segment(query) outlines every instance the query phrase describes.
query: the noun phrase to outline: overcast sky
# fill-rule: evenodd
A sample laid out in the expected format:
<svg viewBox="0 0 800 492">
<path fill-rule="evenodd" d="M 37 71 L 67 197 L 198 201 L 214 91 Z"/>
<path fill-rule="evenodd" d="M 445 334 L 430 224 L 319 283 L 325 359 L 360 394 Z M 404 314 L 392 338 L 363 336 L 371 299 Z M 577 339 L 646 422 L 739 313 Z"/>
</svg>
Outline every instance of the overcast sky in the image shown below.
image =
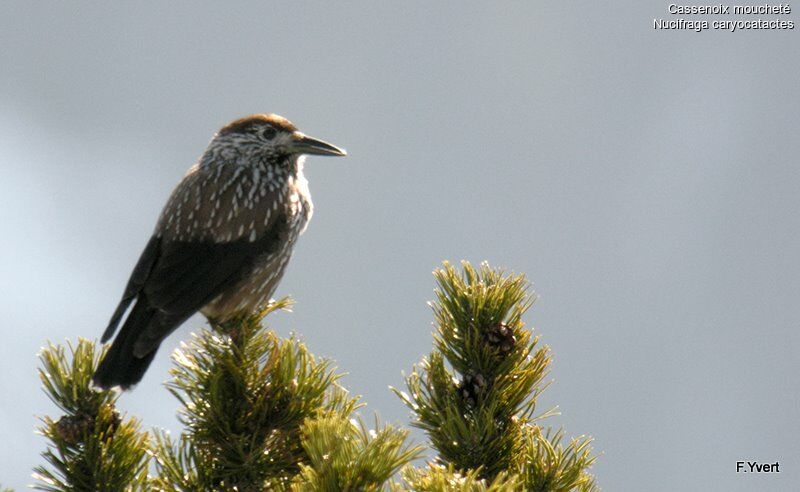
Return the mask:
<svg viewBox="0 0 800 492">
<path fill-rule="evenodd" d="M 359 2 L 305 2 L 279 7 L 260 2 L 140 2 L 123 4 L 6 1 L 0 4 L 0 225 L 0 306 L 5 344 L 0 345 L 0 484 L 23 489 L 46 441 L 33 433 L 37 415 L 57 414 L 38 386 L 36 353 L 45 341 L 100 336 L 169 192 L 223 123 L 253 112 L 276 112 L 293 120 L 303 131 L 347 148 L 347 159 L 308 158 L 306 169 L 316 209 L 277 294 L 296 298 L 294 313 L 276 315 L 270 325 L 282 335 L 297 331 L 316 354 L 331 358 L 348 374 L 344 383 L 370 405 L 361 413 L 406 425 L 409 414 L 387 386 L 402 386 L 402 374 L 430 350 L 432 271 L 443 259 L 482 261 L 527 274 L 541 297 L 526 319 L 553 351 L 552 385 L 542 398 L 542 408 L 558 404 L 563 414 L 550 422 L 570 435 L 591 434 L 601 455 L 594 470 L 604 490 L 787 490 L 800 479 L 798 322 L 800 318 L 800 191 L 799 150 L 800 31 L 728 32 L 653 31 L 653 17 L 667 17 L 666 2 L 606 2 Z M 195 316 L 167 340 L 143 382 L 120 400 L 120 408 L 152 425 L 179 431 L 175 401 L 164 388 L 171 350 L 204 322 Z M 778 476 L 736 475 L 736 460 L 780 461 Z"/>
</svg>

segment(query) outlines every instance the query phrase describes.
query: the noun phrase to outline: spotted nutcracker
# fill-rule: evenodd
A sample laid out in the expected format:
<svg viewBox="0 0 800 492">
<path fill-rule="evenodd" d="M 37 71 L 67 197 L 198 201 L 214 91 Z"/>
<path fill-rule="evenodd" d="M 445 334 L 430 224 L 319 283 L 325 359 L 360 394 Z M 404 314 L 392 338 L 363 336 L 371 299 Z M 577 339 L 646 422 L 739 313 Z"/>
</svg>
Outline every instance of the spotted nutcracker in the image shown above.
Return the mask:
<svg viewBox="0 0 800 492">
<path fill-rule="evenodd" d="M 176 187 L 163 210 L 152 235 L 132 273 L 121 300 L 101 339 L 103 343 L 112 337 L 129 305 L 135 303 L 93 378 L 94 384 L 105 389 L 117 386 L 125 389 L 140 381 L 152 361 L 161 342 L 182 323 L 197 311 L 216 321 L 224 321 L 239 313 L 251 311 L 269 300 L 282 276 L 297 238 L 305 228 L 313 210 L 307 182 L 303 174 L 304 155 L 345 156 L 345 151 L 325 142 L 306 136 L 285 118 L 272 114 L 257 114 L 237 120 L 223 127 L 212 139 L 204 154 Z"/>
</svg>

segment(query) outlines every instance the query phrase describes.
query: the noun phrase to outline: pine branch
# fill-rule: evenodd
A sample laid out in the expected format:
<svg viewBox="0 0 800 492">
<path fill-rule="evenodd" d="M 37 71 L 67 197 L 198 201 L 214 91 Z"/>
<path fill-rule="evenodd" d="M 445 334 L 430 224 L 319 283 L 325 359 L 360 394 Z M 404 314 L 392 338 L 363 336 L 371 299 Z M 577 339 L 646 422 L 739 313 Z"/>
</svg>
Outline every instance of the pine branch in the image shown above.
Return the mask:
<svg viewBox="0 0 800 492">
<path fill-rule="evenodd" d="M 517 479 L 501 472 L 491 482 L 480 478 L 477 470 L 472 470 L 462 474 L 454 470 L 453 465 L 446 467 L 441 465 L 431 464 L 425 469 L 419 469 L 408 467 L 403 470 L 403 478 L 410 489 L 416 492 L 517 492 L 522 489 Z M 394 491 L 409 490 L 398 487 Z"/>
<path fill-rule="evenodd" d="M 66 414 L 57 421 L 45 416 L 38 431 L 50 441 L 48 448 L 42 455 L 51 467 L 37 466 L 33 477 L 40 481 L 33 487 L 47 491 L 121 491 L 148 490 L 147 465 L 148 435 L 140 431 L 140 424 L 134 419 L 122 420 L 115 408 L 117 395 L 111 391 L 99 391 L 90 387 L 91 378 L 102 354 L 96 352 L 94 343 L 80 338 L 76 348 L 69 343 L 70 361 L 63 347 L 50 344 L 40 352 L 41 367 L 39 371 L 46 395 Z"/>
<path fill-rule="evenodd" d="M 537 398 L 548 385 L 544 380 L 551 360 L 548 347 L 538 347 L 538 339 L 525 329 L 522 317 L 536 299 L 524 277 L 493 269 L 484 262 L 478 269 L 464 261 L 460 271 L 447 263 L 434 273 L 437 281 L 436 302 L 431 303 L 435 319 L 434 350 L 406 379 L 408 392 L 394 391 L 416 416 L 413 424 L 426 432 L 438 454 L 434 463 L 428 470 L 406 471 L 406 479 L 415 490 L 484 490 L 479 487 L 510 487 L 515 490 L 592 490 L 593 482 L 586 470 L 593 462 L 587 440 L 573 442 L 566 449 L 560 446 L 561 433 L 541 436 L 537 422 L 555 412 L 535 415 Z M 448 470 L 461 473 L 463 478 L 474 477 L 476 488 L 436 488 L 434 484 L 447 482 Z M 499 477 L 506 477 L 499 486 L 494 483 Z"/>
<path fill-rule="evenodd" d="M 563 430 L 559 430 L 554 433 L 549 428 L 543 433 L 538 426 L 530 426 L 526 429 L 524 461 L 520 471 L 522 482 L 526 491 L 546 491 L 561 492 L 574 491 L 589 492 L 598 490 L 593 477 L 585 471 L 592 466 L 596 458 L 591 455 L 590 439 L 583 436 L 572 440 L 565 448 L 561 443 L 563 439 Z"/>
<path fill-rule="evenodd" d="M 368 430 L 362 422 L 340 416 L 331 416 L 308 421 L 303 428 L 303 447 L 308 456 L 308 464 L 301 465 L 301 472 L 291 489 L 296 492 L 331 491 L 362 491 L 369 492 L 382 490 L 394 474 L 402 467 L 418 456 L 421 451 L 419 447 L 406 446 L 407 431 L 387 426 L 379 429 L 376 421 L 376 430 Z"/>
<path fill-rule="evenodd" d="M 167 387 L 182 404 L 179 417 L 187 429 L 176 441 L 164 433 L 156 433 L 156 468 L 159 476 L 154 482 L 163 490 L 185 491 L 196 490 L 377 490 L 402 466 L 412 459 L 418 451 L 405 445 L 406 432 L 386 427 L 372 435 L 363 428 L 354 429 L 349 420 L 360 404 L 337 384 L 338 377 L 328 362 L 313 357 L 304 344 L 295 339 L 282 340 L 262 327 L 263 317 L 289 304 L 283 300 L 269 306 L 259 313 L 212 325 L 213 330 L 205 330 L 174 353 L 173 379 Z M 323 485 L 333 483 L 344 485 L 338 489 L 326 489 Z"/>
</svg>

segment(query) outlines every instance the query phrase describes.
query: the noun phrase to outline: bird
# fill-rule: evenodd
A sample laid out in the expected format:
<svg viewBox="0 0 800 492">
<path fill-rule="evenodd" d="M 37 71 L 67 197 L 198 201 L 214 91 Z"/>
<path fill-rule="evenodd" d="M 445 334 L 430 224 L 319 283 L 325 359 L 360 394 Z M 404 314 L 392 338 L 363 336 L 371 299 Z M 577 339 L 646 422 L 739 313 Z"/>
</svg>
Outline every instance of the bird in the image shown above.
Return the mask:
<svg viewBox="0 0 800 492">
<path fill-rule="evenodd" d="M 118 387 L 125 390 L 140 382 L 163 340 L 198 310 L 211 321 L 222 322 L 252 311 L 269 301 L 283 275 L 297 240 L 304 231 L 314 211 L 307 180 L 303 173 L 305 155 L 346 156 L 346 151 L 327 142 L 304 135 L 286 118 L 272 113 L 250 115 L 228 123 L 215 134 L 202 155 L 173 190 L 157 221 L 155 228 L 131 274 L 120 301 L 101 338 L 101 344 L 110 341 L 121 322 L 119 332 L 95 371 L 92 380 L 94 386 L 103 389 Z"/>
</svg>

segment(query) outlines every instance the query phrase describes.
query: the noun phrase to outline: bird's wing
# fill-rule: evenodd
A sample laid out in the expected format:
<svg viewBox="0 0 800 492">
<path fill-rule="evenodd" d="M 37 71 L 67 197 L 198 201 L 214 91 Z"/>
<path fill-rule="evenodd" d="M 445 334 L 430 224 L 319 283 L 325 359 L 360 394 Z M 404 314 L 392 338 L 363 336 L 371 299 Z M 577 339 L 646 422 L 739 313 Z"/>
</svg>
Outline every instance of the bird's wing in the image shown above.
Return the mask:
<svg viewBox="0 0 800 492">
<path fill-rule="evenodd" d="M 197 242 L 185 241 L 162 242 L 159 257 L 143 288 L 142 292 L 148 303 L 157 310 L 158 315 L 137 338 L 134 350 L 136 357 L 143 357 L 150 352 L 181 323 L 227 289 L 236 284 L 249 269 L 256 257 L 278 250 L 285 239 L 288 229 L 287 220 L 277 220 L 270 232 L 255 241 L 243 239 L 227 243 L 218 243 L 206 240 Z"/>
<path fill-rule="evenodd" d="M 197 242 L 185 241 L 163 242 L 160 255 L 144 287 L 143 291 L 152 305 L 164 313 L 174 316 L 190 315 L 201 308 L 219 294 L 227 287 L 239 280 L 241 275 L 257 256 L 276 250 L 285 236 L 286 220 L 274 226 L 272 233 L 253 242 L 245 239 L 227 243 L 218 243 L 206 240 Z"/>
<path fill-rule="evenodd" d="M 253 190 L 246 180 L 252 176 L 233 168 L 212 178 L 196 170 L 188 174 L 174 192 L 163 212 L 155 233 L 160 237 L 156 258 L 140 290 L 142 296 L 158 313 L 137 338 L 134 350 L 137 357 L 143 357 L 151 351 L 181 323 L 240 279 L 256 257 L 275 251 L 287 240 L 289 227 L 285 210 L 273 203 L 283 203 L 276 194 L 281 192 L 280 188 Z"/>
</svg>

